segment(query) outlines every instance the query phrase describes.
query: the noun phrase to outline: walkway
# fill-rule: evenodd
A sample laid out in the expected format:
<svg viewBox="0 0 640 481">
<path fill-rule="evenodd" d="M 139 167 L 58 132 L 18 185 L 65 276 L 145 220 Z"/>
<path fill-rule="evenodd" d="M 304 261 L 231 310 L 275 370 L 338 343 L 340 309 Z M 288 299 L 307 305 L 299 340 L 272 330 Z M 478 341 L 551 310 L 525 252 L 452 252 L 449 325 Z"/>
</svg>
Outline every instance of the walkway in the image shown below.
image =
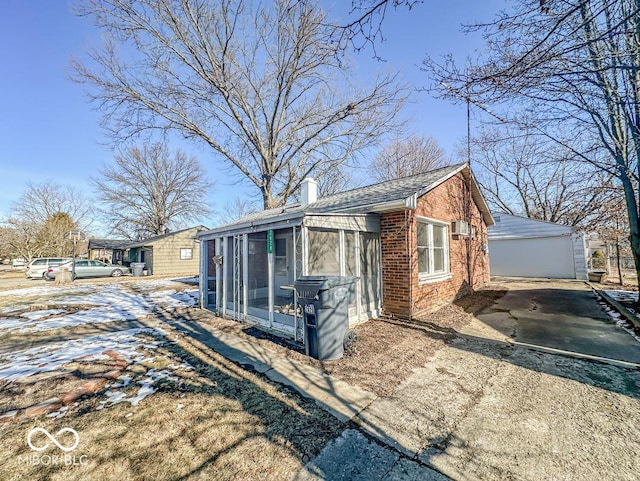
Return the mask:
<svg viewBox="0 0 640 481">
<path fill-rule="evenodd" d="M 171 324 L 239 364 L 256 370 L 318 402 L 343 421 L 350 419 L 355 423 L 334 440 L 296 476 L 295 480 L 427 480 L 466 479 L 500 480 L 511 479 L 635 480 L 640 469 L 640 427 L 635 420 L 640 419 L 640 371 L 635 363 L 640 357 L 640 344 L 608 320 L 588 289 L 579 283 L 512 283 L 508 294 L 458 333 L 458 337 L 403 383 L 388 397 L 379 397 L 324 374 L 316 369 L 278 356 L 268 349 L 196 321 L 178 321 Z M 615 351 L 613 344 L 618 343 L 624 347 Z"/>
</svg>

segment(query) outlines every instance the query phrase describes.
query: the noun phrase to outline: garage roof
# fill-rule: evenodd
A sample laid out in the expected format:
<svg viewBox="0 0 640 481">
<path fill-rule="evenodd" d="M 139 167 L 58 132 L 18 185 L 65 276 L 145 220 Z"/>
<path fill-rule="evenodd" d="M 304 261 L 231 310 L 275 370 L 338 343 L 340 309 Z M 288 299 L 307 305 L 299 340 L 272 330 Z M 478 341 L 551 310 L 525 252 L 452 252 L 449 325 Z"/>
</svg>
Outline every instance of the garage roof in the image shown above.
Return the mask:
<svg viewBox="0 0 640 481">
<path fill-rule="evenodd" d="M 574 227 L 523 217 L 500 213 L 491 213 L 496 223 L 488 228 L 488 240 L 515 239 L 568 236 L 572 235 L 575 231 Z"/>
</svg>

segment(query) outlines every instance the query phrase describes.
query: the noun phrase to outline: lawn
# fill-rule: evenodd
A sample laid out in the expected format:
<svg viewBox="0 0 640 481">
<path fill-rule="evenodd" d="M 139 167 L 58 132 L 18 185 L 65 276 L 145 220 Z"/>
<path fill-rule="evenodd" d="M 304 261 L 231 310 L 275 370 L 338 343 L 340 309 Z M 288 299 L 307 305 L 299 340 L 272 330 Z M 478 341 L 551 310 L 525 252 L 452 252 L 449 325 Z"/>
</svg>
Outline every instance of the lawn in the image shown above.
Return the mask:
<svg viewBox="0 0 640 481">
<path fill-rule="evenodd" d="M 0 415 L 5 414 L 0 423 L 0 479 L 71 480 L 289 479 L 345 426 L 316 405 L 257 374 L 242 369 L 188 336 L 178 336 L 170 329 L 164 329 L 156 314 L 162 311 L 162 319 L 193 307 L 196 290 L 191 279 L 176 281 L 165 279 L 123 280 L 56 286 L 39 282 L 26 289 L 0 291 Z M 30 438 L 36 449 L 50 444 L 44 451 L 35 451 L 26 443 L 29 432 L 35 428 L 44 428 L 65 448 L 73 444 L 73 436 L 65 428 L 73 428 L 78 434 L 78 446 L 66 454 L 40 431 Z"/>
</svg>

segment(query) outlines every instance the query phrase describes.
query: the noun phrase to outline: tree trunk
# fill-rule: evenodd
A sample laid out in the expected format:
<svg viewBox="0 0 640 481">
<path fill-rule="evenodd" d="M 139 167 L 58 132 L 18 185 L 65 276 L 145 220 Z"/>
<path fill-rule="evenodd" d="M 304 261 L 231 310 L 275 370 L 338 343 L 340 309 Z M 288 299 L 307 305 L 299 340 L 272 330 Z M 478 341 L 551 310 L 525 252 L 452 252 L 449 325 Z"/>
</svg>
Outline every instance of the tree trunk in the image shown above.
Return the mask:
<svg viewBox="0 0 640 481">
<path fill-rule="evenodd" d="M 638 223 L 636 221 L 635 226 L 631 226 L 631 235 L 629 236 L 629 240 L 631 244 L 631 252 L 633 256 L 633 262 L 635 266 L 636 270 L 636 279 L 638 282 L 639 287 L 640 285 L 640 235 L 637 228 Z M 636 298 L 636 305 L 640 308 L 640 300 Z"/>
<path fill-rule="evenodd" d="M 617 267 L 619 278 L 620 284 L 622 287 L 624 283 L 623 281 L 623 277 L 621 265 L 620 254 L 620 245 L 619 240 L 616 236 L 616 243 L 615 245 L 616 249 L 616 253 Z"/>
</svg>

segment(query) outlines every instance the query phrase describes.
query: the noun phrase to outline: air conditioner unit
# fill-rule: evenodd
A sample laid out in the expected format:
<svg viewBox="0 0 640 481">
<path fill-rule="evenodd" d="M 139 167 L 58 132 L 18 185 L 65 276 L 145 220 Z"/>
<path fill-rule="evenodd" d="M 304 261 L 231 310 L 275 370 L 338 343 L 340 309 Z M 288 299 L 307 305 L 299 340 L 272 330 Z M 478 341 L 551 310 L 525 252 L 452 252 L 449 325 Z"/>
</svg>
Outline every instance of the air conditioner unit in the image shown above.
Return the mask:
<svg viewBox="0 0 640 481">
<path fill-rule="evenodd" d="M 455 235 L 469 236 L 469 224 L 467 221 L 461 220 L 456 220 L 453 224 L 453 230 L 452 234 Z"/>
</svg>

